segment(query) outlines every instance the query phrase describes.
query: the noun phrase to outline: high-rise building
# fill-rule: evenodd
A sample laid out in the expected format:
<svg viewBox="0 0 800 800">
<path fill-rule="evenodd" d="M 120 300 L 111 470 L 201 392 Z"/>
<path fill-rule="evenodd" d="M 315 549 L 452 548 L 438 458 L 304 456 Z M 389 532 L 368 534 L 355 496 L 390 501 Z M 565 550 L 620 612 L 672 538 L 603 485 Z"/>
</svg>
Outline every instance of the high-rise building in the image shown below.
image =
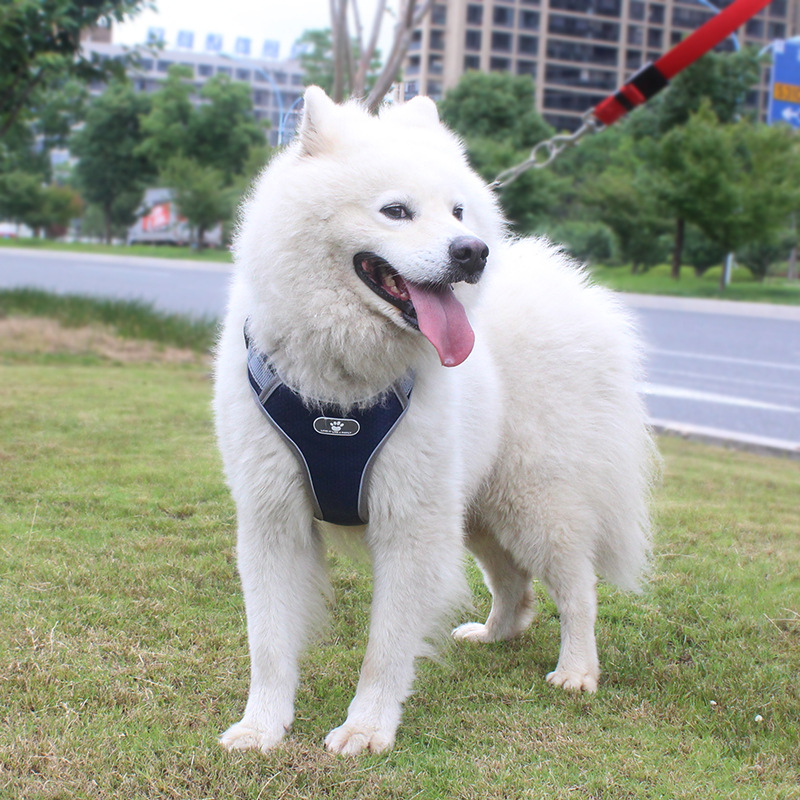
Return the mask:
<svg viewBox="0 0 800 800">
<path fill-rule="evenodd" d="M 415 34 L 404 65 L 405 95 L 426 94 L 438 100 L 468 70 L 507 72 L 534 77 L 536 108 L 555 129 L 576 130 L 583 114 L 620 86 L 643 64 L 653 61 L 710 18 L 714 13 L 703 0 L 440 0 Z M 737 32 L 738 43 L 763 48 L 774 40 L 788 38 L 800 34 L 800 0 L 775 0 Z M 763 114 L 767 100 L 767 69 L 760 86 L 754 90 L 749 102 Z M 719 48 L 730 51 L 735 45 L 729 37 Z M 733 0 L 722 0 L 723 7 Z"/>
</svg>

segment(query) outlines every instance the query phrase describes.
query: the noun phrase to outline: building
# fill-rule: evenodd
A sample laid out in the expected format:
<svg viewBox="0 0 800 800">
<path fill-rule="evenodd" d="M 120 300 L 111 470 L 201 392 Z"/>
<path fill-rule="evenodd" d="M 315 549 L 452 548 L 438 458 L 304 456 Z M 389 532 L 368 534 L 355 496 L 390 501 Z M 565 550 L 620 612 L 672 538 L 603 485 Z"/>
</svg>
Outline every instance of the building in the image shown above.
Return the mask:
<svg viewBox="0 0 800 800">
<path fill-rule="evenodd" d="M 414 36 L 403 70 L 407 96 L 424 93 L 438 100 L 467 70 L 500 71 L 534 77 L 536 108 L 555 129 L 576 130 L 583 114 L 620 86 L 642 65 L 659 57 L 714 14 L 699 0 L 445 0 L 436 4 Z M 774 40 L 788 38 L 800 34 L 800 0 L 774 0 L 738 32 L 739 43 L 764 47 Z M 766 75 L 750 100 L 763 116 L 766 109 L 768 81 Z M 731 50 L 734 45 L 728 38 L 719 48 Z"/>
<path fill-rule="evenodd" d="M 129 69 L 129 76 L 137 90 L 149 92 L 156 90 L 166 77 L 171 65 L 179 64 L 192 70 L 195 86 L 199 90 L 206 81 L 217 74 L 227 75 L 233 80 L 245 82 L 251 86 L 256 119 L 270 122 L 269 139 L 272 146 L 278 143 L 282 128 L 290 136 L 294 129 L 296 104 L 302 95 L 304 74 L 298 60 L 263 60 L 244 57 L 186 50 L 159 50 L 141 47 L 139 67 Z M 95 53 L 102 59 L 120 58 L 132 49 L 107 42 L 88 40 L 83 45 L 85 53 Z M 92 87 L 97 91 L 102 90 L 102 84 Z"/>
</svg>

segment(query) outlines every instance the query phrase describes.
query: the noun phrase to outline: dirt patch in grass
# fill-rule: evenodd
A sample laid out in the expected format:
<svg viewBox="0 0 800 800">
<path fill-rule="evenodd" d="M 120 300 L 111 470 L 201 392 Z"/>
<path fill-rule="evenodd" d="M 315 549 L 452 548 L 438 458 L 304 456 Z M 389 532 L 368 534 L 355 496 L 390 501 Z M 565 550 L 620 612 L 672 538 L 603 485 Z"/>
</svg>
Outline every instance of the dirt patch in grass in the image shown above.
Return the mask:
<svg viewBox="0 0 800 800">
<path fill-rule="evenodd" d="M 208 357 L 186 348 L 178 348 L 146 340 L 119 337 L 108 326 L 94 325 L 78 327 L 68 327 L 53 319 L 37 317 L 12 317 L 0 318 L 0 353 L 17 356 L 34 355 L 68 355 L 77 356 L 92 355 L 107 360 L 120 363 L 146 363 L 157 362 L 179 364 L 200 364 L 209 361 Z"/>
</svg>

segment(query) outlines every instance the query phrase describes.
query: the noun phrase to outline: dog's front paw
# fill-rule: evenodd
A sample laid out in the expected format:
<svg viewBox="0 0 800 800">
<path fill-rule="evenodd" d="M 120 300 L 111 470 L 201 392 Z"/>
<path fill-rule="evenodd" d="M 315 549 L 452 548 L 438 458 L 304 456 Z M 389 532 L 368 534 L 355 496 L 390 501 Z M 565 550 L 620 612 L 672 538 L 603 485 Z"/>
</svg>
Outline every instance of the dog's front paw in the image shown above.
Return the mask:
<svg viewBox="0 0 800 800">
<path fill-rule="evenodd" d="M 460 625 L 452 631 L 453 638 L 460 641 L 481 642 L 491 642 L 495 641 L 495 637 L 490 633 L 488 627 L 484 624 L 476 622 L 471 622 Z"/>
<path fill-rule="evenodd" d="M 286 734 L 286 729 L 282 726 L 272 729 L 262 728 L 243 720 L 229 728 L 219 739 L 221 745 L 228 751 L 257 749 L 264 753 L 278 746 Z"/>
<path fill-rule="evenodd" d="M 554 686 L 560 687 L 568 691 L 594 693 L 597 689 L 599 680 L 599 670 L 584 671 L 582 670 L 568 670 L 558 668 L 546 676 L 547 681 Z"/>
<path fill-rule="evenodd" d="M 341 726 L 332 730 L 325 739 L 325 746 L 329 752 L 344 755 L 357 755 L 363 752 L 378 753 L 391 749 L 394 743 L 394 733 L 389 734 L 374 727 L 364 726 L 347 722 Z"/>
</svg>

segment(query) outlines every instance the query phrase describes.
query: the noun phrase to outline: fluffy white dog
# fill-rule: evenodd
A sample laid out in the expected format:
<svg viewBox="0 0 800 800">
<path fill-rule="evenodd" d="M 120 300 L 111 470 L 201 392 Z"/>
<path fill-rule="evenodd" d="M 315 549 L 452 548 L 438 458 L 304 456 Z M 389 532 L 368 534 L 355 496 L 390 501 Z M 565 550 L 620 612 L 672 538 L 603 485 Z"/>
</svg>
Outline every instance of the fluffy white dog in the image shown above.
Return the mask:
<svg viewBox="0 0 800 800">
<path fill-rule="evenodd" d="M 589 284 L 581 270 L 545 240 L 510 240 L 491 190 L 469 169 L 461 144 L 438 120 L 434 103 L 423 97 L 371 117 L 355 103 L 337 107 L 319 88 L 309 88 L 300 134 L 263 172 L 244 208 L 235 247 L 236 267 L 217 359 L 215 408 L 218 437 L 238 516 L 238 564 L 244 591 L 251 665 L 250 690 L 243 718 L 221 737 L 226 749 L 274 748 L 291 727 L 300 651 L 325 608 L 327 581 L 319 518 L 354 525 L 371 552 L 374 582 L 369 639 L 358 687 L 345 721 L 326 737 L 328 750 L 349 754 L 391 748 L 414 675 L 415 660 L 464 594 L 463 543 L 475 554 L 493 596 L 487 622 L 465 624 L 453 631 L 456 639 L 489 643 L 522 633 L 535 614 L 532 578 L 540 578 L 558 606 L 562 647 L 549 683 L 572 690 L 595 691 L 600 673 L 595 642 L 596 575 L 634 589 L 648 557 L 648 497 L 654 451 L 636 385 L 640 378 L 638 344 L 629 319 L 611 293 Z M 367 455 L 335 450 L 354 445 L 364 433 L 373 438 Z M 371 414 L 383 418 L 375 432 Z"/>
</svg>

